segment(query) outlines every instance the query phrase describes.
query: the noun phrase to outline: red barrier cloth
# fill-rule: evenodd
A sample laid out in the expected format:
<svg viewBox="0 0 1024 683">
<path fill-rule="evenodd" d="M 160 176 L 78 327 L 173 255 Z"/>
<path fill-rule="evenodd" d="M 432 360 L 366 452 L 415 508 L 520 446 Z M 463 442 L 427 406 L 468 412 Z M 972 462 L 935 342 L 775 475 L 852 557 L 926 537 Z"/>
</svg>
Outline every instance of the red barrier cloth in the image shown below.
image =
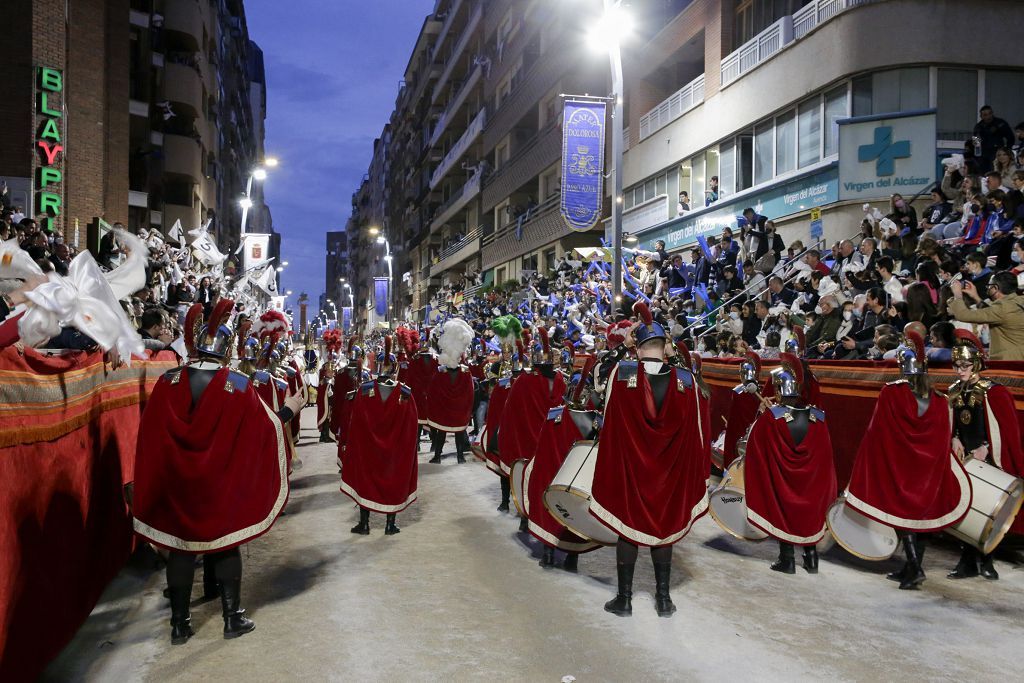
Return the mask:
<svg viewBox="0 0 1024 683">
<path fill-rule="evenodd" d="M 765 411 L 755 421 L 747 447 L 743 468 L 749 521 L 776 539 L 795 545 L 812 545 L 821 540 L 826 530 L 826 511 L 838 496 L 830 436 L 824 421 L 811 421 L 807 434 L 799 445 L 795 444 L 784 417 L 777 417 L 770 411 Z"/>
<path fill-rule="evenodd" d="M 144 412 L 138 435 L 133 509 L 135 531 L 141 536 L 156 545 L 179 551 L 201 553 L 222 550 L 241 545 L 269 531 L 288 498 L 287 466 L 288 462 L 287 429 L 243 376 L 224 368 L 216 373 L 194 406 L 187 370 L 163 377 L 156 386 Z"/>
<path fill-rule="evenodd" d="M 427 416 L 427 425 L 441 431 L 450 433 L 466 431 L 472 419 L 474 392 L 473 378 L 468 369 L 463 367 L 453 374 L 447 368 L 434 373 L 426 392 L 426 405 L 423 409 Z"/>
<path fill-rule="evenodd" d="M 528 531 L 544 544 L 568 552 L 586 552 L 602 547 L 596 543 L 580 537 L 570 531 L 553 517 L 544 503 L 544 494 L 561 467 L 573 444 L 584 437 L 566 409 L 562 408 L 557 416 L 546 419 L 539 435 L 535 454 L 523 474 L 524 502 L 528 519 Z"/>
<path fill-rule="evenodd" d="M 528 459 L 533 455 L 537 438 L 550 409 L 561 405 L 566 387 L 562 374 L 556 372 L 552 380 L 534 371 L 522 373 L 514 382 L 502 412 L 499 434 L 499 454 L 502 471 L 508 476 L 512 464 L 519 459 Z"/>
<path fill-rule="evenodd" d="M 757 417 L 757 413 L 762 401 L 756 396 L 750 393 L 745 392 L 733 396 L 729 410 L 723 447 L 724 468 L 728 468 L 739 455 L 736 450 L 738 441 L 745 436 Z"/>
<path fill-rule="evenodd" d="M 88 616 L 104 588 L 122 567 L 132 548 L 131 524 L 121 486 L 131 479 L 140 408 L 160 375 L 177 365 L 173 352 L 159 353 L 150 361 L 133 360 L 132 366 L 113 370 L 104 364 L 102 354 L 81 352 L 49 357 L 27 348 L 23 356 L 14 347 L 0 351 L 0 681 L 34 681 L 48 661 L 58 654 Z"/>
<path fill-rule="evenodd" d="M 410 388 L 417 406 L 419 423 L 423 425 L 427 423 L 428 408 L 427 393 L 430 384 L 437 372 L 438 366 L 437 360 L 428 353 L 420 353 L 410 359 L 406 367 L 400 368 L 398 380 Z"/>
<path fill-rule="evenodd" d="M 699 413 L 702 401 L 696 385 L 685 387 L 685 371 L 675 370 L 660 408 L 655 408 L 653 393 L 641 363 L 636 369 L 636 386 L 632 388 L 617 378 L 623 367 L 620 363 L 610 380 L 613 384 L 605 412 L 594 476 L 590 511 L 593 516 L 618 534 L 639 545 L 660 546 L 675 543 L 686 535 L 694 522 L 706 513 L 708 506 L 707 485 L 710 469 L 708 441 L 702 434 L 704 419 Z"/>
<path fill-rule="evenodd" d="M 350 429 L 340 457 L 342 462 L 341 491 L 353 499 L 359 505 L 372 511 L 386 514 L 400 512 L 416 500 L 418 473 L 418 431 L 417 408 L 411 390 L 399 384 L 393 387 L 386 399 L 381 395 L 379 383 L 375 381 L 368 385 L 364 385 L 350 402 Z"/>
<path fill-rule="evenodd" d="M 873 416 L 859 448 L 847 494 L 847 504 L 863 514 L 895 528 L 924 532 L 942 529 L 958 522 L 970 510 L 971 490 L 968 475 L 959 461 L 951 452 L 952 426 L 948 403 L 944 397 L 932 391 L 929 404 L 923 415 L 918 417 L 918 403 L 908 383 L 887 384 L 880 392 Z"/>
<path fill-rule="evenodd" d="M 498 452 L 494 450 L 495 440 L 495 436 L 499 430 L 504 407 L 511 391 L 512 381 L 507 379 L 498 381 L 493 388 L 490 395 L 485 420 L 485 427 L 482 436 L 486 435 L 486 439 L 481 441 L 481 447 L 484 455 L 486 467 L 499 476 L 508 476 L 501 470 L 501 461 Z"/>
</svg>

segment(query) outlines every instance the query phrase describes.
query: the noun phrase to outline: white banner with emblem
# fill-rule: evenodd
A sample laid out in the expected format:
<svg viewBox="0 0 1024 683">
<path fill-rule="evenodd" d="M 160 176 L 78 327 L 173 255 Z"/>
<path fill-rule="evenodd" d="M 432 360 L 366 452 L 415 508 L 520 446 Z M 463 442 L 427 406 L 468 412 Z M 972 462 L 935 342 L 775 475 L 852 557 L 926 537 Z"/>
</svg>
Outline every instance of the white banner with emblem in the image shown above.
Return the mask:
<svg viewBox="0 0 1024 683">
<path fill-rule="evenodd" d="M 243 236 L 244 242 L 244 246 L 242 270 L 245 271 L 269 258 L 270 234 L 252 233 L 248 233 Z"/>
</svg>

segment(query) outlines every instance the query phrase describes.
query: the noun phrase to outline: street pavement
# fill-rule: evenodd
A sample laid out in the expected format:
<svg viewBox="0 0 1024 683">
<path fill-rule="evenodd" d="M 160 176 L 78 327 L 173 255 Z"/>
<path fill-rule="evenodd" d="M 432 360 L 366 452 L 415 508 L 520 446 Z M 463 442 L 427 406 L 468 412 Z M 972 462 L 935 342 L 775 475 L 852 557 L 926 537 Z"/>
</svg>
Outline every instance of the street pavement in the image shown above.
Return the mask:
<svg viewBox="0 0 1024 683">
<path fill-rule="evenodd" d="M 358 508 L 339 491 L 335 445 L 317 444 L 313 410 L 306 410 L 299 451 L 304 466 L 293 473 L 290 502 L 272 531 L 243 548 L 243 603 L 257 630 L 237 640 L 223 640 L 219 601 L 193 603 L 194 636 L 185 646 L 170 646 L 164 574 L 138 558 L 113 582 L 76 638 L 43 674 L 43 681 L 152 681 L 185 680 L 250 681 L 551 681 L 832 680 L 879 681 L 902 680 L 1001 681 L 1019 674 L 1024 633 L 1024 568 L 1000 560 L 1000 581 L 945 579 L 958 557 L 951 543 L 929 548 L 924 562 L 928 578 L 920 591 L 900 591 L 883 576 L 899 563 L 864 563 L 835 548 L 822 557 L 820 574 L 780 575 L 767 568 L 778 552 L 775 543 L 743 543 L 726 535 L 706 516 L 674 550 L 672 589 L 678 613 L 666 620 L 654 612 L 652 567 L 642 552 L 634 584 L 633 617 L 619 618 L 602 611 L 615 589 L 614 550 L 605 548 L 581 557 L 578 574 L 539 567 L 540 543 L 519 532 L 516 514 L 497 513 L 498 479 L 475 460 L 458 466 L 453 453 L 440 465 L 429 465 L 425 440 L 420 457 L 419 501 L 399 517 L 400 535 L 383 536 L 383 516 L 371 516 L 371 536 L 351 535 Z M 202 593 L 200 569 L 193 597 Z"/>
</svg>

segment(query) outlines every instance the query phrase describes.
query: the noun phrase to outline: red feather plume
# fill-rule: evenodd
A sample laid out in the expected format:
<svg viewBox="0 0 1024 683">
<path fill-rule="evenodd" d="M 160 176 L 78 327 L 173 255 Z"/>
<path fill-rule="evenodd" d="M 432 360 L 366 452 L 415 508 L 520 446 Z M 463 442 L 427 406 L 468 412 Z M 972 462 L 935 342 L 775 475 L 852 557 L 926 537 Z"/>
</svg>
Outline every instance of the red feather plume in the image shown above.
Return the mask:
<svg viewBox="0 0 1024 683">
<path fill-rule="evenodd" d="M 243 354 L 245 344 L 248 339 L 250 331 L 252 327 L 252 321 L 249 318 L 239 325 L 237 337 L 237 354 L 240 358 Z"/>
<path fill-rule="evenodd" d="M 231 314 L 234 307 L 234 301 L 226 298 L 222 298 L 217 301 L 214 307 L 209 318 L 208 325 L 208 330 L 215 334 L 217 328 L 228 323 Z"/>
<path fill-rule="evenodd" d="M 957 328 L 954 332 L 955 337 L 958 342 L 965 342 L 976 347 L 979 352 L 984 353 L 984 346 L 978 337 L 968 330 Z"/>
<path fill-rule="evenodd" d="M 189 309 L 186 314 L 183 333 L 185 346 L 187 350 L 190 354 L 194 353 L 196 346 L 196 334 L 203 321 L 203 305 L 199 303 L 195 303 Z"/>
<path fill-rule="evenodd" d="M 758 377 L 760 376 L 762 368 L 761 360 L 759 355 L 752 351 L 748 351 L 746 354 L 746 359 L 754 366 L 756 375 Z"/>
<path fill-rule="evenodd" d="M 793 374 L 802 390 L 804 386 L 804 370 L 803 365 L 799 357 L 791 353 L 784 352 L 779 354 L 780 361 L 784 366 L 788 367 Z"/>
<path fill-rule="evenodd" d="M 676 345 L 677 350 L 686 368 L 692 370 L 693 362 L 691 354 L 689 349 L 683 341 L 678 341 Z"/>
<path fill-rule="evenodd" d="M 904 336 L 906 339 L 907 344 L 913 346 L 917 355 L 918 360 L 923 363 L 926 359 L 925 350 L 925 344 L 922 335 L 916 330 L 910 328 L 911 322 L 904 330 Z"/>
<path fill-rule="evenodd" d="M 549 356 L 550 352 L 550 345 L 548 332 L 546 328 L 542 326 L 536 328 L 540 339 L 544 354 Z"/>
<path fill-rule="evenodd" d="M 384 339 L 384 362 L 387 363 L 390 358 L 393 344 L 393 340 L 391 335 L 386 335 Z"/>
<path fill-rule="evenodd" d="M 649 307 L 645 302 L 639 301 L 634 303 L 632 308 L 633 312 L 642 323 L 647 326 L 651 326 L 653 323 L 653 317 Z"/>
<path fill-rule="evenodd" d="M 573 391 L 571 402 L 578 405 L 584 388 L 586 387 L 587 381 L 597 361 L 596 356 L 588 355 L 585 360 L 584 364 L 580 371 L 580 377 L 578 382 Z"/>
<path fill-rule="evenodd" d="M 805 350 L 806 346 L 805 334 L 804 330 L 802 326 L 795 326 L 792 331 L 797 340 L 801 353 Z"/>
</svg>

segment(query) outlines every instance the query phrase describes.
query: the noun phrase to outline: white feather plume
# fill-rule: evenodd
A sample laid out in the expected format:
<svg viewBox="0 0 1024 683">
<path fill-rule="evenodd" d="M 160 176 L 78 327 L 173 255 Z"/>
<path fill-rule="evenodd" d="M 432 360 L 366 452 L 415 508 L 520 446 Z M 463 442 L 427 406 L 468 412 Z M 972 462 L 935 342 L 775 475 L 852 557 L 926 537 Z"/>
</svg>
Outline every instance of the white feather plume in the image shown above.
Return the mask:
<svg viewBox="0 0 1024 683">
<path fill-rule="evenodd" d="M 474 336 L 473 329 L 463 320 L 456 317 L 445 322 L 437 343 L 440 350 L 438 357 L 439 363 L 445 367 L 454 368 L 458 367 L 462 357 L 469 347 Z"/>
</svg>

